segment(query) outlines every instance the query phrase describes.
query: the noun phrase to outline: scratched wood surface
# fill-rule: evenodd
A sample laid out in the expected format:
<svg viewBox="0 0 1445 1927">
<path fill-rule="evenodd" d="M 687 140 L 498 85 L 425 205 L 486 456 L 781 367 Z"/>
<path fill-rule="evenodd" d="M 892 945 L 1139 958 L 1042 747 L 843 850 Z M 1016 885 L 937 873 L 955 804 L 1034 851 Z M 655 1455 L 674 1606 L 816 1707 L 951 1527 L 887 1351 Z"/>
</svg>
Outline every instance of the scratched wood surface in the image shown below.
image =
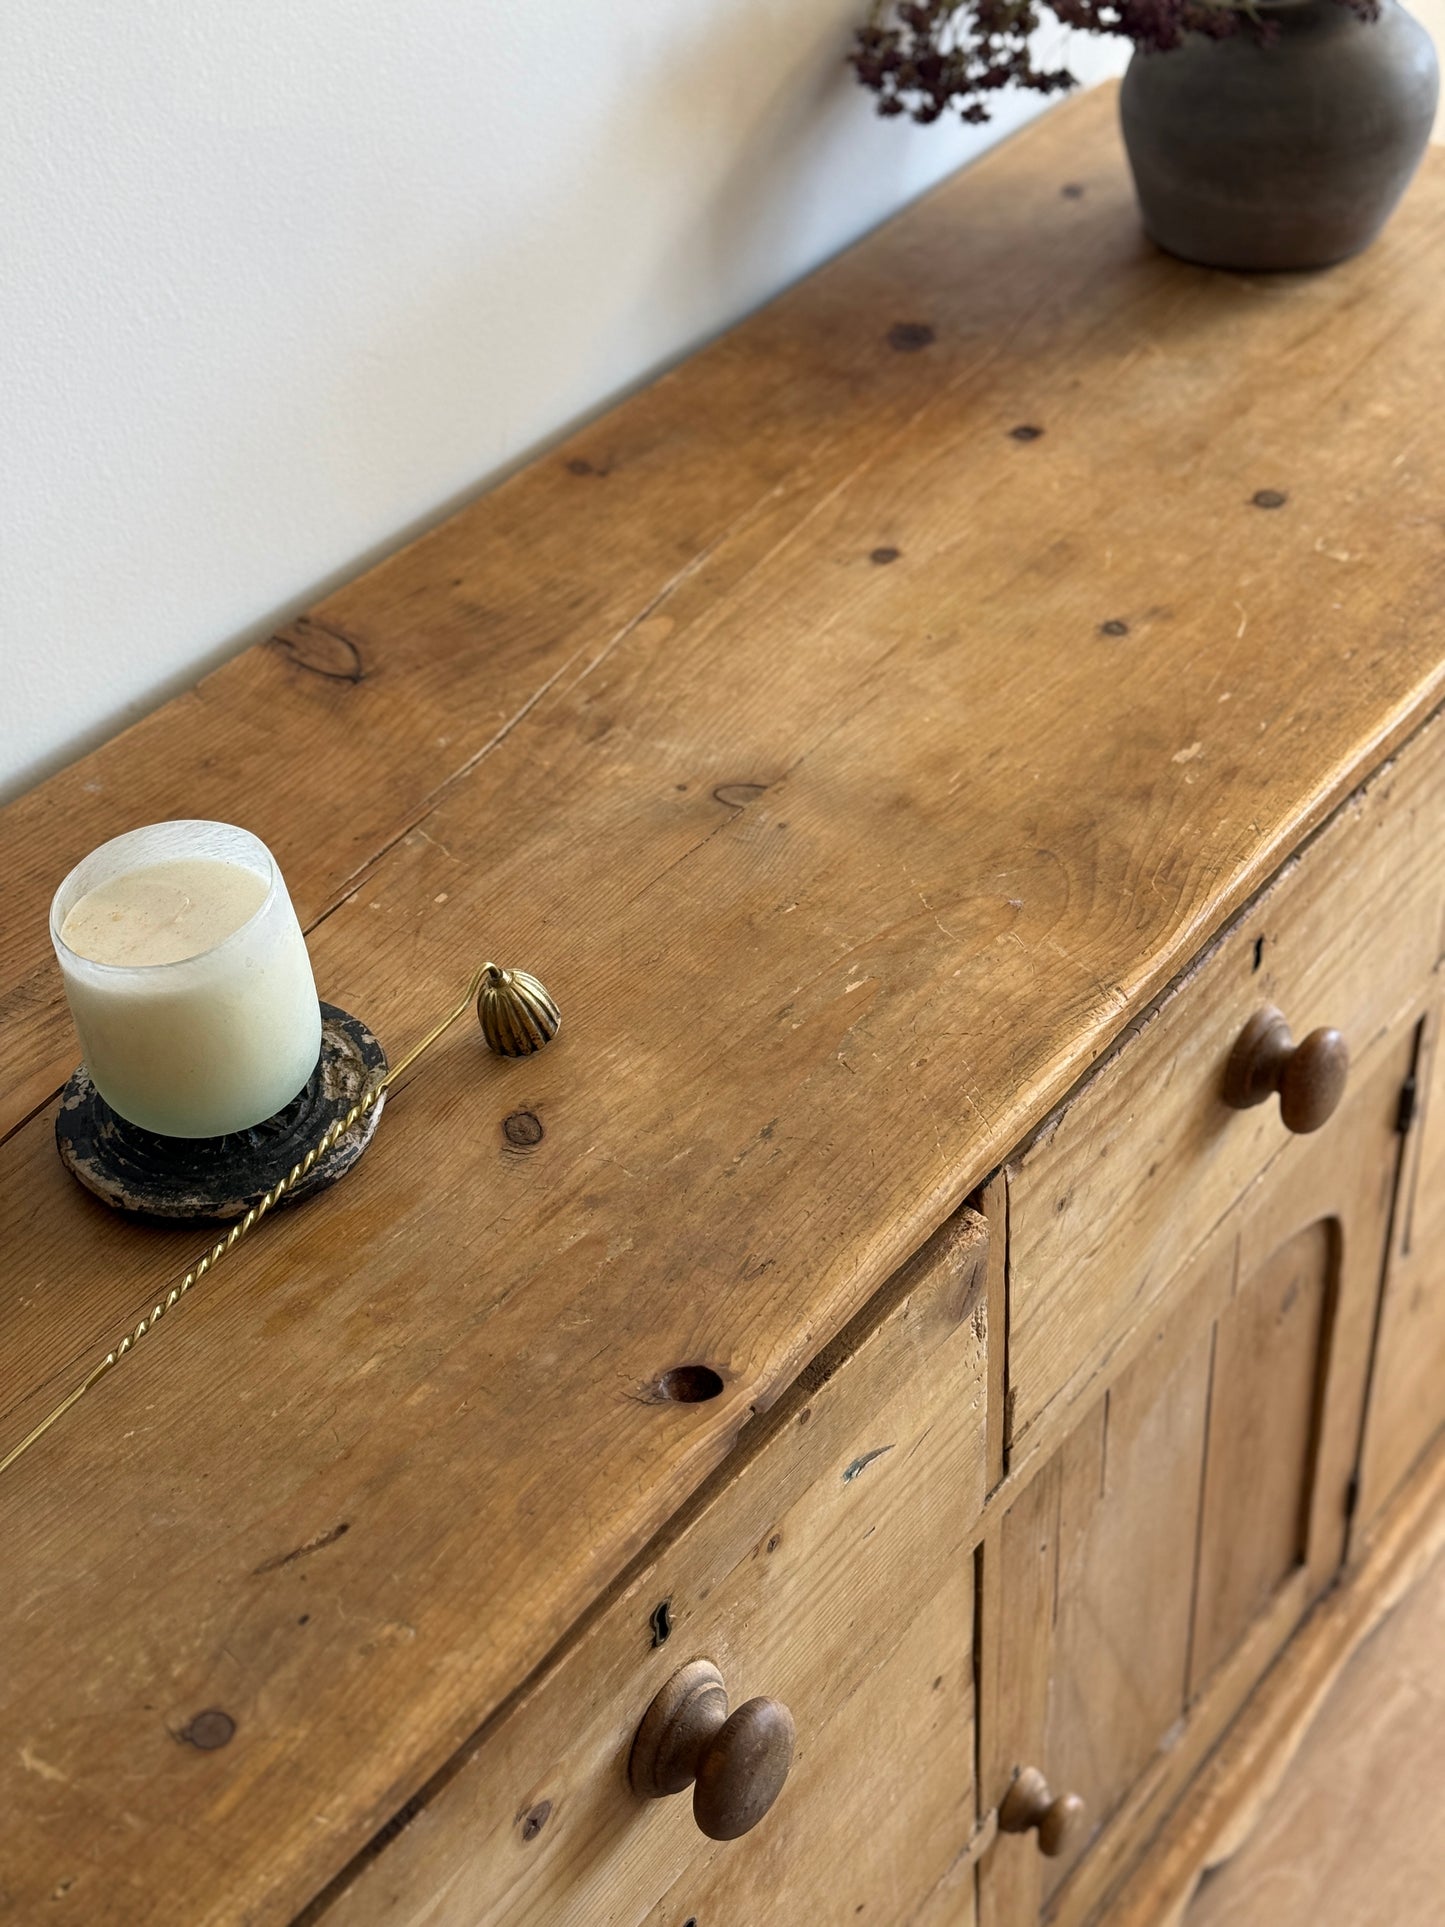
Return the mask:
<svg viewBox="0 0 1445 1927">
<path fill-rule="evenodd" d="M 1276 1100 L 1242 1113 L 1221 1100 L 1224 1067 L 1246 1019 L 1268 1004 L 1285 1012 L 1296 1041 L 1321 1024 L 1339 1027 L 1350 1046 L 1352 1087 L 1373 1075 L 1377 1057 L 1397 1050 L 1399 1026 L 1412 1016 L 1436 967 L 1445 919 L 1445 732 L 1436 721 L 1397 759 L 1361 788 L 1058 1113 L 1008 1173 L 1010 1467 L 1059 1438 L 1110 1354 L 1147 1311 L 1174 1291 L 1179 1269 L 1239 1196 L 1266 1172 L 1287 1184 L 1291 1165 L 1314 1159 L 1314 1140 L 1287 1132 Z"/>
<path fill-rule="evenodd" d="M 538 969 L 565 1005 L 564 1037 L 535 1065 L 502 1066 L 460 1035 L 402 1089 L 356 1177 L 268 1232 L 0 1484 L 7 1816 L 0 1885 L 21 1914 L 58 1896 L 51 1918 L 160 1920 L 179 1891 L 194 1920 L 280 1920 L 318 1889 L 523 1679 L 830 1336 L 1027 1131 L 1367 768 L 1407 735 L 1442 695 L 1438 315 L 1445 171 L 1433 160 L 1379 247 L 1328 277 L 1249 283 L 1168 263 L 1140 240 L 1106 94 L 1061 109 L 672 376 L 170 708 L 0 816 L 8 902 L 0 953 L 0 1047 L 12 1133 L 0 1153 L 6 1332 L 0 1422 L 14 1438 L 141 1309 L 183 1246 L 110 1220 L 61 1181 L 47 1106 L 72 1053 L 45 949 L 44 902 L 64 867 L 102 835 L 172 811 L 241 817 L 271 841 L 309 919 L 319 982 L 400 1045 L 447 1002 L 481 949 Z M 660 1374 L 695 1361 L 719 1373 L 721 1395 L 694 1405 L 659 1396 Z M 544 1126 L 529 1150 L 502 1129 L 522 1109 Z"/>
<path fill-rule="evenodd" d="M 808 1920 L 825 1894 L 834 1916 L 903 1925 L 964 1849 L 975 1825 L 971 1544 L 984 1499 L 985 1238 L 981 1221 L 966 1211 L 943 1228 L 886 1291 L 887 1304 L 855 1321 L 768 1416 L 756 1449 L 723 1466 L 659 1548 L 466 1756 L 385 1851 L 363 1858 L 317 1911 L 319 1927 L 609 1927 Z M 626 1783 L 626 1762 L 644 1709 L 680 1665 L 703 1654 L 720 1668 L 734 1706 L 756 1693 L 783 1698 L 797 1723 L 795 1761 L 775 1811 L 742 1840 L 718 1844 L 699 1833 L 687 1797 L 640 1804 Z M 658 1602 L 667 1601 L 669 1635 L 656 1639 Z"/>
<path fill-rule="evenodd" d="M 991 1920 L 1014 1927 L 1037 1918 L 1041 1891 L 1054 1927 L 1113 1920 L 1110 1898 L 1233 1717 L 1340 1570 L 1398 1151 L 1393 1111 L 1414 1044 L 1409 1027 L 1400 1028 L 1347 1096 L 1328 1129 L 1301 1141 L 1301 1158 L 1273 1166 L 1197 1248 L 1164 1312 L 1140 1319 L 1131 1356 L 1015 1503 L 983 1550 L 1001 1560 L 1007 1658 L 986 1665 L 980 1707 L 984 1797 L 994 1798 L 1018 1765 L 1044 1763 L 1053 1789 L 1078 1793 L 1088 1806 L 1083 1834 L 1064 1858 L 1043 1862 L 1030 1840 L 1002 1839 L 979 1869 Z M 1030 1621 L 1027 1606 L 1042 1593 L 1049 1608 Z"/>
</svg>

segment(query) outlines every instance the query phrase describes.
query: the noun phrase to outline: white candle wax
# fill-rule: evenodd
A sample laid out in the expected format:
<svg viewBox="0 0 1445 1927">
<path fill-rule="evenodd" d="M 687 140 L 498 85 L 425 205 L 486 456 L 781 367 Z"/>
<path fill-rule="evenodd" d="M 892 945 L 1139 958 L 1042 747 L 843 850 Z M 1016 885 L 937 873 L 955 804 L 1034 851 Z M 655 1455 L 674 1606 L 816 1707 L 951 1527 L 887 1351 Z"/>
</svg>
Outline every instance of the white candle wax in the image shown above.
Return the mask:
<svg viewBox="0 0 1445 1927">
<path fill-rule="evenodd" d="M 318 1001 L 306 946 L 280 872 L 263 844 L 248 832 L 225 824 L 189 821 L 137 829 L 102 846 L 66 877 L 51 907 L 51 932 L 87 1069 L 102 1098 L 122 1117 L 153 1132 L 175 1137 L 212 1137 L 249 1128 L 280 1111 L 306 1084 L 319 1058 L 321 1033 Z"/>
</svg>

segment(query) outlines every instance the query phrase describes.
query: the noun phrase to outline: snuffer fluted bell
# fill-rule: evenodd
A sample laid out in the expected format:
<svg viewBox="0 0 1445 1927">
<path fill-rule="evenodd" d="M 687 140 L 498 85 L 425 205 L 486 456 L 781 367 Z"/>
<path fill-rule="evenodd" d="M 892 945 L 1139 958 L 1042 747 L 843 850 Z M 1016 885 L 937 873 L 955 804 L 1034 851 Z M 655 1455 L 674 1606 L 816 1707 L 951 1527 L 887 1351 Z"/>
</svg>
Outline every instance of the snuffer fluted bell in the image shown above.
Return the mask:
<svg viewBox="0 0 1445 1927">
<path fill-rule="evenodd" d="M 494 1052 L 505 1057 L 522 1057 L 539 1051 L 557 1035 L 561 1021 L 559 1010 L 541 982 L 529 973 L 488 964 L 485 969 L 477 1003 L 478 1016 L 487 1046 Z"/>
</svg>

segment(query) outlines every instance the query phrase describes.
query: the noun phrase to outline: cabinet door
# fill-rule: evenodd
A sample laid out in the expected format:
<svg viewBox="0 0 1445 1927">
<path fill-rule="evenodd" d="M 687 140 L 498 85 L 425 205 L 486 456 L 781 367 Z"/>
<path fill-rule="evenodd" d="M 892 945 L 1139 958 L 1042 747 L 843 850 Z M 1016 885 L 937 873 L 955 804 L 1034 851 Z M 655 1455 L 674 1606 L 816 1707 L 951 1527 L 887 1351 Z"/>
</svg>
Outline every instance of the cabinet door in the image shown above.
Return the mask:
<svg viewBox="0 0 1445 1927">
<path fill-rule="evenodd" d="M 1422 1026 L 1414 1079 L 1414 1114 L 1405 1142 L 1400 1196 L 1395 1218 L 1371 1392 L 1363 1462 L 1360 1520 L 1365 1527 L 1378 1515 L 1445 1420 L 1445 1041 L 1442 1037 L 1445 1007 L 1437 1005 Z"/>
<path fill-rule="evenodd" d="M 1017 1496 L 984 1548 L 982 1712 L 985 1797 L 1000 1805 L 1021 1768 L 1038 1768 L 1054 1796 L 1077 1795 L 1085 1813 L 1051 1859 L 1041 1855 L 1044 1833 L 1001 1834 L 982 1865 L 980 1897 L 984 1927 L 1012 1927 L 1040 1916 L 1071 1923 L 1095 1917 L 1109 1892 L 1343 1558 L 1375 1314 L 1398 1158 L 1395 1109 L 1411 1046 L 1407 1038 L 1382 1053 L 1374 1074 L 1318 1137 L 1292 1141 L 1192 1258 L 1169 1310 L 1136 1333 L 1123 1362 L 1058 1449 Z"/>
</svg>

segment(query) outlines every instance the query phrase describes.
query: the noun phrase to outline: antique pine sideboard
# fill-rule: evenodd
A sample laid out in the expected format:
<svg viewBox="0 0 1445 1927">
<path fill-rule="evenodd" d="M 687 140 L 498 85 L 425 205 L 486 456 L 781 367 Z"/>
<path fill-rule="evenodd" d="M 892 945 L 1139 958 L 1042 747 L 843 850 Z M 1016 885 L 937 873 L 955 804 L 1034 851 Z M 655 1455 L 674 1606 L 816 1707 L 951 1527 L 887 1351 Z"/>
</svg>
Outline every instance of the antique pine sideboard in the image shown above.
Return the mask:
<svg viewBox="0 0 1445 1927">
<path fill-rule="evenodd" d="M 1435 156 L 1377 247 L 1326 276 L 1251 280 L 1181 267 L 1140 238 L 1106 91 L 1053 113 L 650 388 L 2 814 L 3 1453 L 192 1257 L 195 1236 L 112 1220 L 58 1166 L 53 1102 L 74 1055 L 44 918 L 57 878 L 107 834 L 175 814 L 243 821 L 276 850 L 307 925 L 319 984 L 402 1050 L 488 953 L 535 968 L 564 1006 L 563 1036 L 541 1057 L 504 1065 L 458 1031 L 399 1087 L 357 1172 L 265 1229 L 2 1478 L 0 1917 L 17 1921 L 755 1927 L 790 1921 L 948 1927 L 1173 1920 L 1203 1867 L 1238 1841 L 1340 1663 L 1445 1538 L 1445 1052 L 1435 1049 L 1445 997 L 1445 614 L 1445 168 Z"/>
</svg>

